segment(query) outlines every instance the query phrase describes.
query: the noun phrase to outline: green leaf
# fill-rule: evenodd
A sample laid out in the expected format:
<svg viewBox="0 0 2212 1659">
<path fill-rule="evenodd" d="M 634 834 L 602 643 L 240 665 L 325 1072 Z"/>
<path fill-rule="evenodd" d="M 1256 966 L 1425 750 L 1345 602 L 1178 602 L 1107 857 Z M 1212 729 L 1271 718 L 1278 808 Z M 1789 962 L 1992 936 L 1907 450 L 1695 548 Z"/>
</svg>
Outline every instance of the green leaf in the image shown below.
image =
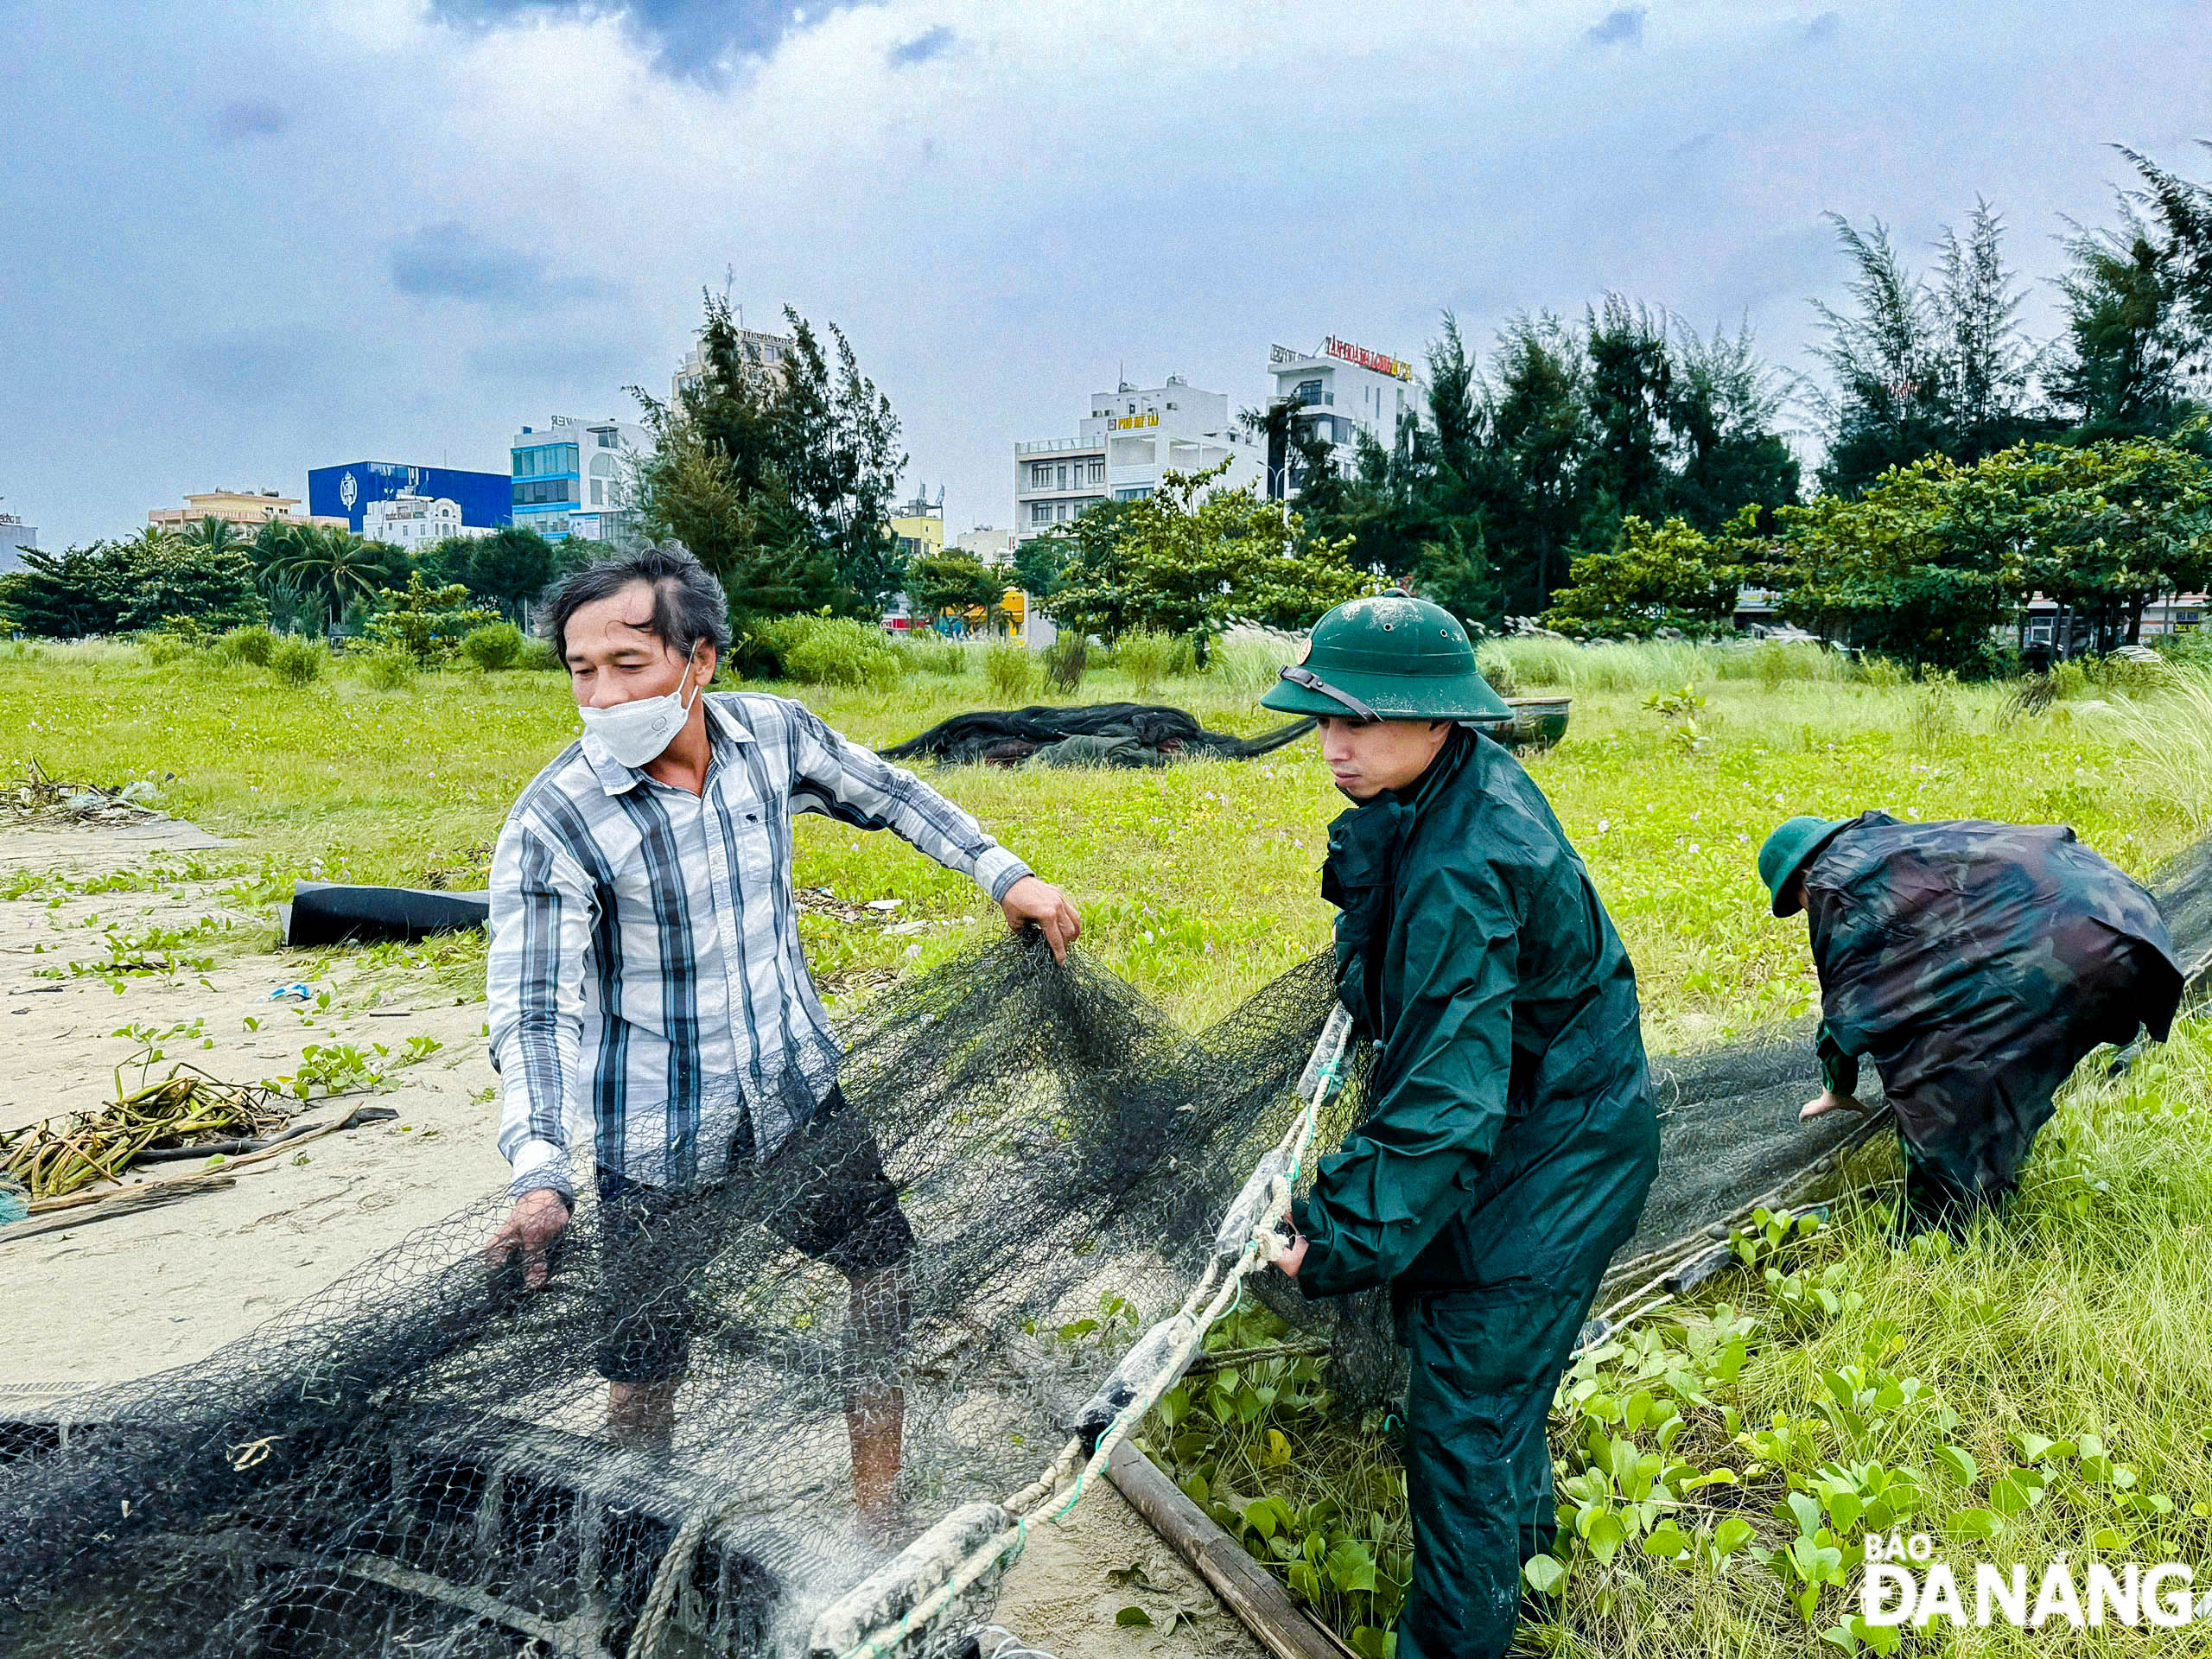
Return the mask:
<svg viewBox="0 0 2212 1659">
<path fill-rule="evenodd" d="M 1959 1539 L 1986 1540 L 1994 1536 L 1999 1529 L 1996 1517 L 1989 1510 L 1976 1508 L 1953 1512 L 1946 1519 L 1944 1529 L 1947 1535 Z"/>
<path fill-rule="evenodd" d="M 1731 1516 L 1722 1520 L 1716 1528 L 1713 1538 L 1713 1548 L 1719 1556 L 1726 1557 L 1734 1554 L 1750 1541 L 1755 1532 L 1748 1522 L 1738 1516 Z"/>
<path fill-rule="evenodd" d="M 1119 1609 L 1116 1616 L 1116 1624 L 1120 1627 L 1136 1627 L 1149 1628 L 1154 1626 L 1154 1621 L 1147 1611 L 1139 1605 L 1130 1605 Z"/>
<path fill-rule="evenodd" d="M 1523 1564 L 1522 1574 L 1529 1586 L 1539 1594 L 1554 1594 L 1567 1575 L 1567 1569 L 1562 1562 L 1551 1555 L 1538 1554 Z"/>
<path fill-rule="evenodd" d="M 1389 1633 L 1364 1624 L 1354 1627 L 1348 1644 L 1361 1659 L 1389 1659 L 1395 1646 Z"/>
<path fill-rule="evenodd" d="M 1288 1464 L 1292 1458 L 1292 1449 L 1287 1438 L 1280 1429 L 1270 1427 L 1268 1432 L 1267 1446 L 1265 1453 L 1266 1459 L 1270 1465 L 1278 1465 Z"/>
<path fill-rule="evenodd" d="M 1956 1446 L 1947 1444 L 1938 1450 L 1937 1458 L 1962 1485 L 1971 1486 L 1980 1478 L 1980 1470 L 1977 1462 L 1967 1451 Z"/>
</svg>

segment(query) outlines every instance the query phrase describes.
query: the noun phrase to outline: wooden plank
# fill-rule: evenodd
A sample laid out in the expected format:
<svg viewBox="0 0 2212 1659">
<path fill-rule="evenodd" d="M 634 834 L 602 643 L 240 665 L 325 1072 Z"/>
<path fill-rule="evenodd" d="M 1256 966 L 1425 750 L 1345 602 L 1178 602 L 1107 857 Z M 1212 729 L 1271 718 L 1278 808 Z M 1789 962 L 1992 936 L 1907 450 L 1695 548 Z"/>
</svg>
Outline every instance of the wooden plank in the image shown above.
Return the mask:
<svg viewBox="0 0 2212 1659">
<path fill-rule="evenodd" d="M 1276 1659 L 1339 1659 L 1341 1649 L 1328 1641 L 1296 1606 L 1283 1586 L 1125 1439 L 1110 1450 L 1106 1476 L 1137 1512 L 1199 1575 Z"/>
</svg>

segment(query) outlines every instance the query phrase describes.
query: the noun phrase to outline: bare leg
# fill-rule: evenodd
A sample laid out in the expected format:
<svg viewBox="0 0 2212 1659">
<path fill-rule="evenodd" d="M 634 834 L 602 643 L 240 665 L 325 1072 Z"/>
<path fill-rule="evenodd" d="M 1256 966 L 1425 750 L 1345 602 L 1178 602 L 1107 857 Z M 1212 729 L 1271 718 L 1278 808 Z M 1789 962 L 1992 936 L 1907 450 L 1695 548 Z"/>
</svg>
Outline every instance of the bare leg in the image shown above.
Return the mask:
<svg viewBox="0 0 2212 1659">
<path fill-rule="evenodd" d="M 674 1377 L 639 1383 L 610 1382 L 607 1414 L 609 1430 L 619 1443 L 647 1450 L 665 1450 L 671 1439 L 675 1419 L 675 1402 L 681 1379 Z"/>
<path fill-rule="evenodd" d="M 847 1389 L 846 1414 L 851 1446 L 853 1490 L 864 1530 L 888 1542 L 901 1521 L 895 1488 L 902 1457 L 904 1398 L 893 1359 L 911 1315 L 904 1267 L 895 1266 L 879 1272 L 851 1274 L 851 1368 L 855 1378 Z"/>
</svg>

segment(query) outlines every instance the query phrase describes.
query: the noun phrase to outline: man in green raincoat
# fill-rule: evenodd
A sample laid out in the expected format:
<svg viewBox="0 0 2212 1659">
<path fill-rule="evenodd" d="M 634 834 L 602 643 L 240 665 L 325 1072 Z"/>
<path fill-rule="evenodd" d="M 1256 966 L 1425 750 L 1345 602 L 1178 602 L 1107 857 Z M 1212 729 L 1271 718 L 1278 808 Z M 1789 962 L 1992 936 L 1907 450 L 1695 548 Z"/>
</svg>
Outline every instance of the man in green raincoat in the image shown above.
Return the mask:
<svg viewBox="0 0 2212 1659">
<path fill-rule="evenodd" d="M 1875 810 L 1852 819 L 1790 818 L 1762 845 L 1758 865 L 1777 918 L 1806 912 L 1824 1006 L 1817 1043 L 1824 1088 L 1802 1116 L 1862 1109 L 1855 1096 L 1861 1057 L 1872 1058 L 1897 1118 L 1906 1170 L 1903 1233 L 1941 1226 L 1957 1233 L 1977 1210 L 2009 1196 L 2060 1087 L 2092 1048 L 2133 1040 L 2140 1027 L 2164 1040 L 2176 1011 L 2184 978 L 2156 903 L 2145 890 L 2060 826 L 1967 821 L 1902 822 Z"/>
<path fill-rule="evenodd" d="M 1316 625 L 1308 654 L 1263 700 L 1269 709 L 1315 716 L 1335 783 L 1356 804 L 1332 823 L 1322 892 L 1334 906 L 1340 1000 L 1377 1047 L 1366 1120 L 1317 1166 L 1313 1192 L 1293 1208 L 1295 1238 L 1281 1264 L 1309 1297 L 1390 1286 L 1399 1339 L 1409 1351 L 1408 1479 L 1414 1537 L 1414 1585 L 1397 1627 L 1399 1659 L 1484 1659 L 1506 1653 L 1520 1612 L 1522 1563 L 1553 1539 L 1556 1516 L 1546 1426 L 1549 1406 L 1610 1257 L 1633 1233 L 1656 1170 L 1659 1139 L 1648 1084 L 1633 970 L 1587 874 L 1541 792 L 1507 751 L 1462 723 L 1511 716 L 1480 675 L 1465 629 L 1440 607 L 1395 593 L 1338 606 Z"/>
</svg>

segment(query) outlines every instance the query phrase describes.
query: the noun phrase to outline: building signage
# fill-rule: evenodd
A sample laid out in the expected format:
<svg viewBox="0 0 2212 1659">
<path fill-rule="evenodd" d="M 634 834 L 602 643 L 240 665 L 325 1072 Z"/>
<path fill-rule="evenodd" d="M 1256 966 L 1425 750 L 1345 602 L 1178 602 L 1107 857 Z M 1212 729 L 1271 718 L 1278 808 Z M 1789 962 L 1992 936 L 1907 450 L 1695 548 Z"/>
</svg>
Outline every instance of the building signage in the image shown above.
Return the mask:
<svg viewBox="0 0 2212 1659">
<path fill-rule="evenodd" d="M 1155 427 L 1159 424 L 1159 412 L 1148 411 L 1135 416 L 1116 418 L 1110 423 L 1110 429 L 1119 431 Z"/>
<path fill-rule="evenodd" d="M 340 501 L 350 514 L 359 498 L 359 486 L 354 474 L 349 470 L 343 475 L 339 492 Z"/>
<path fill-rule="evenodd" d="M 1324 354 L 1372 371 L 1403 380 L 1411 380 L 1414 366 L 1409 361 L 1395 358 L 1331 336 L 1325 340 Z"/>
</svg>

